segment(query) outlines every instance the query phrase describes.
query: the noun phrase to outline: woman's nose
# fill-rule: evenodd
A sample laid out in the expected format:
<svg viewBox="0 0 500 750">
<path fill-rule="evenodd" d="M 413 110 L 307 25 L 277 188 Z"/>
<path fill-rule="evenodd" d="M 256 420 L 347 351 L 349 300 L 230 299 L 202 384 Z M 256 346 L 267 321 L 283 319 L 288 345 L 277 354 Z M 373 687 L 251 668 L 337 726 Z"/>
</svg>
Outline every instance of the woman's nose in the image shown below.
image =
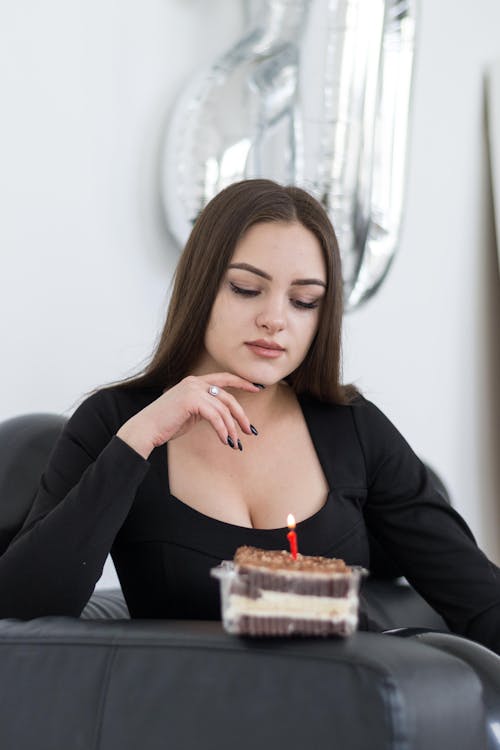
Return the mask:
<svg viewBox="0 0 500 750">
<path fill-rule="evenodd" d="M 281 301 L 268 299 L 257 316 L 257 324 L 261 327 L 274 331 L 281 330 L 285 327 L 285 316 L 284 305 Z"/>
</svg>

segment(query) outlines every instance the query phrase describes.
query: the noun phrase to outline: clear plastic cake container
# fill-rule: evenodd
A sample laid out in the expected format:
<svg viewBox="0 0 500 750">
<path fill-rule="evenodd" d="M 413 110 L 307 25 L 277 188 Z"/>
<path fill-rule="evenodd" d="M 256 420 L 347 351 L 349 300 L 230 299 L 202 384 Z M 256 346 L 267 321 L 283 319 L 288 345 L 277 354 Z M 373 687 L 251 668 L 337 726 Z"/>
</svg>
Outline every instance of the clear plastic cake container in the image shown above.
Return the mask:
<svg viewBox="0 0 500 750">
<path fill-rule="evenodd" d="M 223 561 L 211 571 L 211 575 L 219 580 L 220 584 L 222 621 L 224 629 L 230 634 L 257 636 L 348 636 L 356 631 L 358 624 L 359 602 L 359 588 L 362 577 L 368 574 L 367 570 L 358 566 L 352 566 L 349 572 L 321 574 L 309 577 L 306 582 L 308 592 L 304 593 L 304 576 L 299 573 L 280 571 L 277 591 L 275 579 L 269 589 L 269 573 L 260 569 L 239 571 L 232 561 Z"/>
</svg>

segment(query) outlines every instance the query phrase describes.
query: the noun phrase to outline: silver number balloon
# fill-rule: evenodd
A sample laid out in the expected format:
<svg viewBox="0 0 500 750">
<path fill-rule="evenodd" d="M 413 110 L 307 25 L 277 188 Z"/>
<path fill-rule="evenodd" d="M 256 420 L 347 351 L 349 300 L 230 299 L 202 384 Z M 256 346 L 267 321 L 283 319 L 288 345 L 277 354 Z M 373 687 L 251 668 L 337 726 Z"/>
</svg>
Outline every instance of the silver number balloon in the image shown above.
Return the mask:
<svg viewBox="0 0 500 750">
<path fill-rule="evenodd" d="M 176 104 L 166 136 L 163 169 L 163 192 L 168 224 L 176 240 L 183 245 L 199 212 L 215 194 L 232 182 L 251 177 L 268 177 L 282 183 L 301 185 L 317 196 L 328 212 L 336 230 L 342 255 L 346 309 L 351 309 L 368 299 L 378 288 L 385 277 L 396 248 L 402 211 L 415 27 L 415 0 L 264 0 L 260 3 L 246 3 L 249 32 L 230 50 L 190 83 Z"/>
</svg>

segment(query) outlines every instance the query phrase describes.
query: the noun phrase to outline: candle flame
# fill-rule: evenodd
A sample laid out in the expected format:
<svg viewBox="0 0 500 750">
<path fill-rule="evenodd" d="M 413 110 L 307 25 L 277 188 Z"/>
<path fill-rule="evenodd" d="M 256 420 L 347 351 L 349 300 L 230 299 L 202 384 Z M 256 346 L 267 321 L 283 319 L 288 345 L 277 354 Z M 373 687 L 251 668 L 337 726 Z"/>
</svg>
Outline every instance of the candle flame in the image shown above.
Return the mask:
<svg viewBox="0 0 500 750">
<path fill-rule="evenodd" d="M 295 528 L 295 519 L 293 515 L 291 514 L 290 513 L 287 517 L 287 524 L 288 528 L 293 529 Z"/>
</svg>

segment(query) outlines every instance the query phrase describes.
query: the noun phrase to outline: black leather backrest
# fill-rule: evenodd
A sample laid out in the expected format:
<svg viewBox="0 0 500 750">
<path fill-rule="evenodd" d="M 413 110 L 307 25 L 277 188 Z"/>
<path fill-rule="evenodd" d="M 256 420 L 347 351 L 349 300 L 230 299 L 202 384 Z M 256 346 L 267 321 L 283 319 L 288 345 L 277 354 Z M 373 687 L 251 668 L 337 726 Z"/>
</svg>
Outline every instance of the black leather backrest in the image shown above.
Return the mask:
<svg viewBox="0 0 500 750">
<path fill-rule="evenodd" d="M 0 424 L 0 554 L 4 551 L 13 537 L 21 527 L 30 509 L 38 487 L 40 479 L 54 444 L 66 421 L 65 417 L 53 414 L 26 414 L 9 419 Z"/>
</svg>

